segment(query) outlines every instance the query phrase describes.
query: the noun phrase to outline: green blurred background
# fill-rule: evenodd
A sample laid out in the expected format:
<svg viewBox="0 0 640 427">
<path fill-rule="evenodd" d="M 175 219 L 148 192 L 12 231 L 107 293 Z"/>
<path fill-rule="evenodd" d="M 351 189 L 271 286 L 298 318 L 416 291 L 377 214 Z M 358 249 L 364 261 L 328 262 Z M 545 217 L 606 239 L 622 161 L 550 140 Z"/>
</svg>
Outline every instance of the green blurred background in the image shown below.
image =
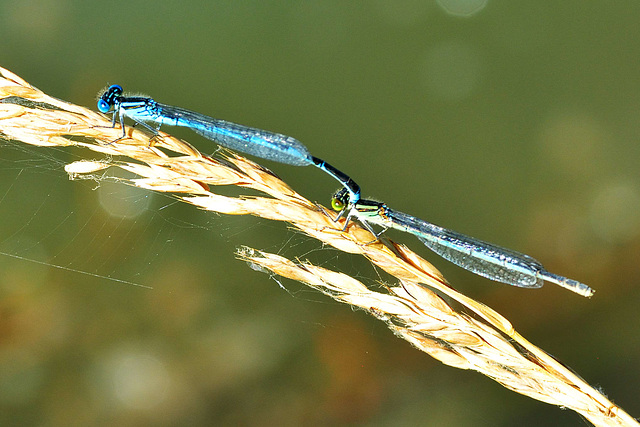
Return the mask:
<svg viewBox="0 0 640 427">
<path fill-rule="evenodd" d="M 535 256 L 553 272 L 585 282 L 598 291 L 591 301 L 549 284 L 540 290 L 520 289 L 478 278 L 433 255 L 413 237 L 390 231 L 389 236 L 412 247 L 436 265 L 454 286 L 505 315 L 520 333 L 567 364 L 632 415 L 639 416 L 640 206 L 639 3 L 566 1 L 552 6 L 533 2 L 437 1 L 164 2 L 144 1 L 3 0 L 0 4 L 0 64 L 51 95 L 95 109 L 95 96 L 108 82 L 148 94 L 158 100 L 235 122 L 293 135 L 313 152 L 352 176 L 369 196 L 434 223 Z M 280 225 L 256 218 L 211 215 L 163 196 L 112 184 L 69 181 L 61 165 L 88 154 L 75 150 L 46 150 L 2 141 L 0 153 L 0 425 L 66 426 L 71 425 L 419 425 L 492 426 L 585 425 L 578 415 L 513 393 L 480 374 L 446 367 L 393 336 L 383 324 L 291 281 L 277 282 L 234 259 L 234 250 L 242 244 L 312 261 L 353 275 L 370 285 L 387 278 L 362 259 L 334 251 Z M 301 193 L 324 204 L 337 184 L 314 168 L 299 168 L 262 161 Z M 211 153 L 216 146 L 187 132 L 166 128 Z M 154 287 L 151 291 L 121 281 Z"/>
</svg>

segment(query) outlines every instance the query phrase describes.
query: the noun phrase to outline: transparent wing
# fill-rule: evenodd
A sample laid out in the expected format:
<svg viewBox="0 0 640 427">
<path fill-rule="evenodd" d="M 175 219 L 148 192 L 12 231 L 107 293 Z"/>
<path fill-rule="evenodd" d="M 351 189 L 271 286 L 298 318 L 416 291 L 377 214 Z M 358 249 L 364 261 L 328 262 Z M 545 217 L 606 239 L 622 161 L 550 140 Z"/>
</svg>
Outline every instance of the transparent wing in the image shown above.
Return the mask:
<svg viewBox="0 0 640 427">
<path fill-rule="evenodd" d="M 415 235 L 428 247 L 439 255 L 453 263 L 474 273 L 496 281 L 520 287 L 533 288 L 540 288 L 543 284 L 542 274 L 547 273 L 542 264 L 530 256 L 443 228 L 406 214 L 400 212 L 390 211 L 386 215 L 401 228 Z"/>
<path fill-rule="evenodd" d="M 312 156 L 304 145 L 296 139 L 288 136 L 217 119 L 185 109 L 157 103 L 157 108 L 160 114 L 162 122 L 170 125 L 188 127 L 205 138 L 210 139 L 225 147 L 258 157 L 296 166 L 304 166 L 313 164 Z"/>
</svg>

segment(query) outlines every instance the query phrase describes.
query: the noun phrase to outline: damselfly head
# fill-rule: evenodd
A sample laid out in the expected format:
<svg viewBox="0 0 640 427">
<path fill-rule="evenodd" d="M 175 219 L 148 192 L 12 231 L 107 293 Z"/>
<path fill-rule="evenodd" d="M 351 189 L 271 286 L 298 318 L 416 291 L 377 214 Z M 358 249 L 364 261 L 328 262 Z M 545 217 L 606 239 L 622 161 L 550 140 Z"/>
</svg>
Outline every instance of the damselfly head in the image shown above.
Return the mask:
<svg viewBox="0 0 640 427">
<path fill-rule="evenodd" d="M 117 98 L 123 95 L 123 88 L 119 85 L 110 85 L 100 96 L 97 103 L 98 110 L 103 113 L 110 112 L 111 108 L 115 106 Z"/>
<path fill-rule="evenodd" d="M 338 212 L 342 211 L 349 202 L 349 196 L 348 192 L 344 187 L 334 194 L 331 200 L 331 208 Z"/>
</svg>

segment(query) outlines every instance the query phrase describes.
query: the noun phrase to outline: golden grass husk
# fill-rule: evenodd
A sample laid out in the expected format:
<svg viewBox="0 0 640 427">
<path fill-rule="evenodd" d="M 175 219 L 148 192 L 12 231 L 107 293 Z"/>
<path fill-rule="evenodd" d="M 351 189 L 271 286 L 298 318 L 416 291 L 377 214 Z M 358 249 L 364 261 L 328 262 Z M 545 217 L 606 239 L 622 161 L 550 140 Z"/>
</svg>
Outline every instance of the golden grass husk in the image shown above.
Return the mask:
<svg viewBox="0 0 640 427">
<path fill-rule="evenodd" d="M 490 308 L 454 290 L 436 269 L 404 245 L 388 242 L 395 250 L 378 241 L 367 231 L 353 222 L 343 231 L 344 222 L 336 223 L 325 210 L 301 196 L 269 171 L 254 162 L 226 151 L 221 159 L 203 155 L 190 145 L 162 132 L 151 142 L 148 134 L 132 128 L 126 128 L 127 138 L 112 142 L 122 135 L 120 127 L 112 128 L 110 119 L 91 110 L 50 97 L 7 70 L 0 68 L 0 134 L 4 139 L 36 146 L 75 146 L 91 150 L 101 157 L 72 162 L 64 168 L 72 179 L 103 179 L 105 170 L 115 168 L 131 172 L 135 178 L 119 178 L 123 183 L 155 191 L 171 193 L 180 200 L 210 211 L 234 215 L 252 215 L 287 223 L 308 235 L 344 252 L 363 255 L 375 265 L 397 278 L 397 284 L 387 286 L 387 292 L 376 292 L 349 276 L 306 263 L 248 248 L 239 249 L 238 257 L 281 276 L 297 280 L 339 301 L 365 310 L 386 323 L 395 334 L 447 365 L 480 372 L 514 391 L 548 403 L 574 410 L 597 426 L 622 426 L 639 425 L 633 418 L 570 370 L 516 332 L 508 320 Z M 234 185 L 259 191 L 266 196 L 229 197 L 216 194 L 210 188 L 221 185 Z M 451 299 L 476 317 L 453 308 L 436 291 Z"/>
</svg>

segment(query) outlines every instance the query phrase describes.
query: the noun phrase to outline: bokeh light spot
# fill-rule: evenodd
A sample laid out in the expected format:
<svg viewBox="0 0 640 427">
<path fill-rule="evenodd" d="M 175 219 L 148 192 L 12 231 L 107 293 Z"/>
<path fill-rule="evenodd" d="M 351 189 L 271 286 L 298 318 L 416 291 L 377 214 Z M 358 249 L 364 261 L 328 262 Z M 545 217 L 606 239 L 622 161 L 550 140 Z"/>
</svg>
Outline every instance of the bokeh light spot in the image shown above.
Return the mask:
<svg viewBox="0 0 640 427">
<path fill-rule="evenodd" d="M 640 210 L 640 192 L 636 185 L 631 182 L 614 182 L 606 185 L 599 189 L 593 198 L 589 213 L 590 221 L 595 232 L 603 238 L 611 243 L 619 244 L 628 242 L 637 236 L 640 230 L 640 221 L 637 214 Z"/>
<path fill-rule="evenodd" d="M 604 132 L 594 118 L 587 114 L 580 112 L 571 112 L 567 111 L 554 114 L 542 127 L 541 136 L 541 147 L 544 155 L 553 165 L 566 173 L 577 176 L 587 176 L 597 169 L 602 157 L 602 149 L 605 145 L 606 138 Z"/>
<path fill-rule="evenodd" d="M 123 406 L 134 409 L 147 410 L 155 407 L 164 401 L 170 384 L 169 375 L 163 363 L 151 355 L 140 351 L 132 350 L 124 350 L 115 353 L 105 361 L 104 367 L 112 393 Z"/>
<path fill-rule="evenodd" d="M 468 45 L 454 42 L 448 42 L 433 47 L 428 53 L 424 66 L 424 80 L 429 92 L 446 100 L 455 101 L 468 97 L 476 87 L 481 75 L 481 61 L 477 52 Z"/>
<path fill-rule="evenodd" d="M 109 215 L 120 218 L 134 218 L 145 212 L 149 205 L 152 193 L 147 190 L 143 190 L 135 187 L 112 182 L 103 182 L 98 190 L 100 205 Z"/>
</svg>

